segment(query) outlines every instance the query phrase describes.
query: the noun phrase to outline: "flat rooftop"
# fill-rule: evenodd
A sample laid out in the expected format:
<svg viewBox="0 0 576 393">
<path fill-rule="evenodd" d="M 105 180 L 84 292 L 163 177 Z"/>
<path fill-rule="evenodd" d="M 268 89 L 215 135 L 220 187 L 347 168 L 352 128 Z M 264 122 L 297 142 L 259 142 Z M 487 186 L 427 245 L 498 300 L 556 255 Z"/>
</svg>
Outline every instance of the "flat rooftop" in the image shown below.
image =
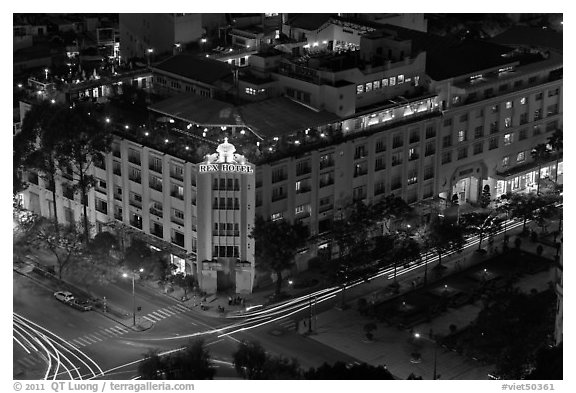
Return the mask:
<svg viewBox="0 0 576 393">
<path fill-rule="evenodd" d="M 279 97 L 253 103 L 237 106 L 217 100 L 202 97 L 192 94 L 180 94 L 152 105 L 148 108 L 152 111 L 173 118 L 203 126 L 246 126 L 260 137 L 265 138 L 287 135 L 300 130 L 330 123 L 339 119 L 337 115 L 324 111 L 317 111 L 295 102 L 285 97 Z"/>
<path fill-rule="evenodd" d="M 200 125 L 212 125 L 216 126 L 225 125 L 244 125 L 235 107 L 231 104 L 213 99 L 203 97 L 190 93 L 184 93 L 169 98 L 154 104 L 149 107 L 151 111 L 181 120 Z"/>
<path fill-rule="evenodd" d="M 195 55 L 181 54 L 169 58 L 152 67 L 151 70 L 157 70 L 179 75 L 186 78 L 202 82 L 207 84 L 211 84 L 218 80 L 228 77 L 232 78 L 233 68 L 227 63 L 207 58 L 201 58 Z"/>
</svg>

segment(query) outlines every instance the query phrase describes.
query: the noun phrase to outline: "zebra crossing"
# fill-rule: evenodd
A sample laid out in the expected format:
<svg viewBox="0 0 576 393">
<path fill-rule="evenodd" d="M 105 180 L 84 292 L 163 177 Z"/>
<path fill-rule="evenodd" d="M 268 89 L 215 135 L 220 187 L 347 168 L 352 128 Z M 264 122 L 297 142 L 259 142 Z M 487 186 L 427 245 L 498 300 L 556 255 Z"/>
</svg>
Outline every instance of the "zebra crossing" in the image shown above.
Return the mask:
<svg viewBox="0 0 576 393">
<path fill-rule="evenodd" d="M 153 323 L 158 322 L 166 318 L 185 312 L 190 310 L 186 306 L 179 304 L 174 305 L 157 310 L 141 317 Z"/>
<path fill-rule="evenodd" d="M 37 356 L 33 356 L 29 355 L 24 358 L 17 361 L 17 363 L 24 367 L 28 369 L 32 369 L 38 366 L 44 366 L 47 362 L 44 358 Z"/>
<path fill-rule="evenodd" d="M 84 335 L 80 337 L 73 339 L 68 342 L 76 348 L 82 347 L 100 342 L 113 337 L 117 337 L 127 333 L 131 331 L 130 329 L 124 326 L 120 325 L 116 325 L 112 327 L 100 329 L 99 331 Z"/>
<path fill-rule="evenodd" d="M 114 337 L 118 337 L 131 331 L 130 329 L 122 325 L 116 325 L 109 328 L 104 328 L 92 333 L 84 335 L 68 341 L 73 346 L 77 348 L 88 346 Z M 142 316 L 142 318 L 154 323 L 158 322 L 166 318 L 188 311 L 190 309 L 183 305 L 178 304 L 163 308 Z"/>
</svg>

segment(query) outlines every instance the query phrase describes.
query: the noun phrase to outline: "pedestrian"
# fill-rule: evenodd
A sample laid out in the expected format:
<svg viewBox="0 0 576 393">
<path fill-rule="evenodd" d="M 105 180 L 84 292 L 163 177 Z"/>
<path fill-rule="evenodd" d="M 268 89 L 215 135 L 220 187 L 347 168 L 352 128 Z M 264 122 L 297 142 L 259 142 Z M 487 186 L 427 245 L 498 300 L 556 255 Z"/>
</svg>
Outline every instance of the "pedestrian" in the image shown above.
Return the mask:
<svg viewBox="0 0 576 393">
<path fill-rule="evenodd" d="M 232 298 L 230 295 L 228 298 L 228 305 L 231 306 L 232 304 Z"/>
</svg>

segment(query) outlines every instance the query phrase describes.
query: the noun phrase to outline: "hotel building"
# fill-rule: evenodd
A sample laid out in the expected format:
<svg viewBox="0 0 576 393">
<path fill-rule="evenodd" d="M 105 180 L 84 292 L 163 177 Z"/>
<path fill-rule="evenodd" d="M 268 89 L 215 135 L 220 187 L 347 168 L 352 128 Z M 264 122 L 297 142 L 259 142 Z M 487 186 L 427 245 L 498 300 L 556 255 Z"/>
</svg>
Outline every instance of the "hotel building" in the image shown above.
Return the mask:
<svg viewBox="0 0 576 393">
<path fill-rule="evenodd" d="M 234 104 L 216 99 L 231 94 L 218 88 L 229 85 L 229 75 L 212 80 L 207 94 L 201 89 L 185 89 L 194 84 L 190 75 L 169 74 L 174 87 L 166 100 L 149 106 L 152 114 L 173 119 L 165 140 L 145 129 L 118 133 L 104 168 L 93 168 L 98 181 L 88 200 L 90 219 L 102 231 L 110 221 L 118 221 L 159 248 L 168 249 L 181 270 L 197 275 L 202 289 L 208 292 L 230 288 L 245 292 L 270 279 L 254 265 L 254 244 L 249 235 L 256 214 L 271 219 L 299 220 L 308 225 L 314 240 L 296 256 L 297 270 L 306 270 L 308 260 L 319 252 L 330 253 L 330 230 L 332 221 L 353 201 L 374 202 L 393 193 L 417 208 L 423 216 L 439 213 L 455 193 L 462 203 L 478 203 L 483 188 L 488 184 L 492 197 L 533 188 L 539 175 L 562 178 L 562 160 L 553 155 L 539 170 L 530 153 L 535 144 L 545 143 L 553 131 L 562 128 L 562 56 L 557 53 L 524 53 L 505 46 L 481 42 L 454 42 L 397 26 L 384 25 L 362 33 L 358 50 L 334 52 L 302 47 L 303 53 L 295 56 L 278 51 L 250 55 L 249 65 L 236 74 Z M 50 217 L 50 193 L 34 173 L 29 173 L 30 186 L 23 194 L 24 207 Z M 56 186 L 62 211 L 58 215 L 70 223 L 80 218 L 81 206 L 68 189 L 65 176 Z M 165 91 L 166 70 L 160 64 L 152 68 L 153 88 Z"/>
</svg>

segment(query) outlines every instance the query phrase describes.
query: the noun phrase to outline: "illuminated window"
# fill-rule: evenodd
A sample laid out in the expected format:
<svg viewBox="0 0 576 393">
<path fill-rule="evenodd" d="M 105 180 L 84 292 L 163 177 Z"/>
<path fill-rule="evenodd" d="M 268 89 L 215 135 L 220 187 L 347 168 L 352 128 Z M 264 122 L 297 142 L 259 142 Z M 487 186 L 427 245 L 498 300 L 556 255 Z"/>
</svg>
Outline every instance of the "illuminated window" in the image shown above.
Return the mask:
<svg viewBox="0 0 576 393">
<path fill-rule="evenodd" d="M 283 217 L 283 213 L 281 212 L 277 212 L 279 213 L 275 213 L 271 215 L 271 219 L 272 221 L 276 221 L 282 219 Z"/>
<path fill-rule="evenodd" d="M 373 84 L 373 89 L 375 90 L 380 89 L 380 81 L 378 80 L 379 81 L 374 81 Z"/>
<path fill-rule="evenodd" d="M 502 166 L 505 167 L 509 165 L 509 156 L 504 156 L 502 160 Z"/>
<path fill-rule="evenodd" d="M 510 109 L 514 106 L 513 105 L 512 101 L 507 101 L 506 104 L 506 109 Z"/>
<path fill-rule="evenodd" d="M 517 162 L 521 162 L 525 160 L 525 152 L 519 152 L 516 159 Z"/>
<path fill-rule="evenodd" d="M 390 77 L 389 81 L 390 86 L 394 86 L 396 83 L 396 77 Z"/>
<path fill-rule="evenodd" d="M 420 77 L 419 76 L 415 76 L 414 79 L 414 86 L 418 86 L 419 85 L 419 81 Z"/>
<path fill-rule="evenodd" d="M 372 91 L 372 82 L 367 82 L 369 83 L 366 83 L 365 91 L 368 92 Z"/>
<path fill-rule="evenodd" d="M 523 105 L 527 104 L 526 103 L 526 97 L 522 97 L 520 100 L 520 104 Z"/>
<path fill-rule="evenodd" d="M 504 119 L 504 122 L 505 128 L 510 128 L 512 126 L 512 122 L 510 117 L 508 117 Z"/>
<path fill-rule="evenodd" d="M 513 133 L 509 133 L 504 135 L 504 145 L 508 145 L 512 143 L 513 141 Z"/>
<path fill-rule="evenodd" d="M 404 83 L 404 75 L 398 75 L 397 80 L 398 84 Z"/>
<path fill-rule="evenodd" d="M 466 134 L 464 130 L 460 130 L 459 132 L 458 130 L 458 142 L 464 142 L 466 139 Z"/>
<path fill-rule="evenodd" d="M 362 94 L 364 91 L 364 85 L 357 85 L 357 94 Z"/>
</svg>

